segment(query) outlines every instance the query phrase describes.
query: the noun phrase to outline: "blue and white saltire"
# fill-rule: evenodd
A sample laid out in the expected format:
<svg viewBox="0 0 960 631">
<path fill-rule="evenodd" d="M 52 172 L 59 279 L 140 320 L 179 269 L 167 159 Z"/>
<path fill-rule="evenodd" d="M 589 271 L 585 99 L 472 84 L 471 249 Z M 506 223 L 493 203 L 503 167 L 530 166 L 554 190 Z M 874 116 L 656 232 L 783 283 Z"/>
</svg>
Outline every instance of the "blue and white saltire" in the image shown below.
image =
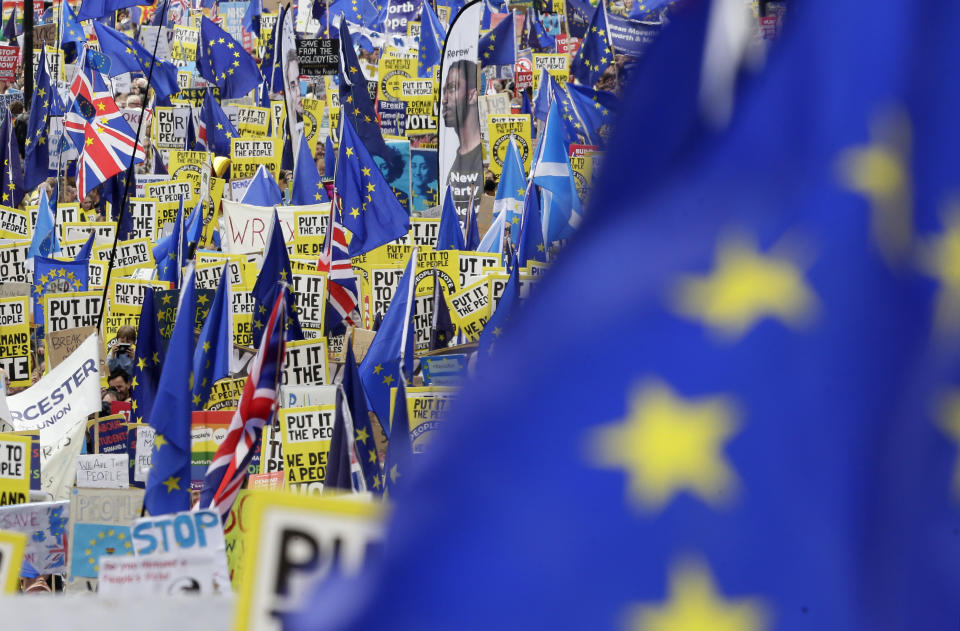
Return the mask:
<svg viewBox="0 0 960 631">
<path fill-rule="evenodd" d="M 477 248 L 477 253 L 487 253 L 503 255 L 504 235 L 507 214 L 502 212 L 495 215 L 491 224 L 481 240 Z"/>
<path fill-rule="evenodd" d="M 565 139 L 559 111 L 555 100 L 550 107 L 544 131 L 539 140 L 536 152 L 536 161 L 532 169 L 532 182 L 541 188 L 541 198 L 543 202 L 542 220 L 547 245 L 572 235 L 582 218 L 582 211 L 568 154 L 568 146 Z"/>
</svg>

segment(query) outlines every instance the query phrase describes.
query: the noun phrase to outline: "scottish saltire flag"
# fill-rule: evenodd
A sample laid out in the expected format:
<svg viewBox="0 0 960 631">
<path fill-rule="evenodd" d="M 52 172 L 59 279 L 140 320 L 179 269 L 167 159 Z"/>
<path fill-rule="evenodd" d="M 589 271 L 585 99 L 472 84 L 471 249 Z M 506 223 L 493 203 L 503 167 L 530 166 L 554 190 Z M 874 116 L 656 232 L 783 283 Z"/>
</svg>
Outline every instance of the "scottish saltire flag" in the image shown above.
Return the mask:
<svg viewBox="0 0 960 631">
<path fill-rule="evenodd" d="M 478 46 L 478 56 L 482 66 L 493 66 L 508 65 L 512 67 L 516 60 L 516 43 L 515 20 L 512 11 L 495 27 L 480 38 Z"/>
<path fill-rule="evenodd" d="M 453 200 L 452 187 L 448 187 L 441 209 L 441 216 L 437 234 L 437 240 L 435 248 L 438 250 L 465 250 L 464 236 Z"/>
<path fill-rule="evenodd" d="M 442 52 L 446 39 L 446 30 L 429 2 L 423 2 L 421 6 L 421 13 L 420 17 L 421 25 L 420 38 L 418 52 L 418 79 L 433 78 L 437 75 L 437 67 L 441 61 Z"/>
<path fill-rule="evenodd" d="M 85 45 L 85 34 L 76 14 L 71 6 L 61 7 L 60 14 L 60 27 L 59 31 L 60 41 L 59 47 L 64 51 L 64 63 L 71 63 L 77 60 L 81 53 L 82 49 Z"/>
<path fill-rule="evenodd" d="M 393 296 L 382 322 L 359 368 L 360 379 L 372 410 L 376 415 L 385 432 L 389 436 L 388 422 L 390 409 L 389 400 L 390 389 L 413 374 L 413 330 L 411 320 L 415 279 L 416 248 L 414 248 L 397 289 Z"/>
<path fill-rule="evenodd" d="M 260 38 L 261 26 L 261 16 L 263 11 L 262 4 L 262 0 L 249 0 L 248 6 L 242 20 L 242 26 L 248 31 L 252 33 L 258 38 Z"/>
<path fill-rule="evenodd" d="M 240 137 L 239 133 L 213 95 L 209 88 L 205 93 L 199 116 L 200 124 L 197 139 L 208 150 L 221 157 L 230 157 L 230 140 Z"/>
<path fill-rule="evenodd" d="M 523 162 L 518 148 L 515 139 L 511 137 L 505 156 L 501 174 L 498 183 L 493 207 L 494 215 L 504 215 L 506 222 L 511 228 L 511 239 L 516 243 L 519 237 L 520 220 L 522 215 L 527 183 Z"/>
<path fill-rule="evenodd" d="M 408 233 L 410 228 L 409 215 L 397 200 L 379 168 L 358 135 L 348 117 L 341 117 L 341 133 L 336 174 L 336 189 L 341 206 L 344 227 L 352 233 L 349 249 L 350 257 L 357 256 L 396 239 Z"/>
<path fill-rule="evenodd" d="M 272 307 L 280 295 L 280 289 L 287 285 L 292 285 L 292 275 L 291 266 L 280 222 L 276 211 L 274 211 L 270 233 L 266 240 L 261 266 L 252 291 L 254 299 L 253 328 L 253 338 L 255 346 L 259 347 L 264 332 L 269 331 L 268 322 Z M 304 339 L 297 314 L 294 308 L 294 300 L 284 300 L 286 319 L 284 329 L 288 340 Z"/>
<path fill-rule="evenodd" d="M 315 161 L 305 137 L 301 131 L 301 138 L 299 144 L 298 155 L 295 166 L 291 199 L 291 203 L 297 205 L 313 204 L 330 200 L 321 181 L 320 174 Z M 332 154 L 327 154 L 332 162 Z"/>
<path fill-rule="evenodd" d="M 546 249 L 543 237 L 540 196 L 535 185 L 530 184 L 526 193 L 516 255 L 521 267 L 526 267 L 530 261 L 546 262 Z"/>
<path fill-rule="evenodd" d="M 581 221 L 582 211 L 574 177 L 568 154 L 568 147 L 563 135 L 559 111 L 555 100 L 548 115 L 544 131 L 540 135 L 536 152 L 536 160 L 532 168 L 532 183 L 539 188 L 543 207 L 543 221 L 546 244 L 550 244 L 558 240 L 570 237 Z"/>
<path fill-rule="evenodd" d="M 109 57 L 111 62 L 108 76 L 114 77 L 127 72 L 141 72 L 150 79 L 150 86 L 156 91 L 158 98 L 167 98 L 178 91 L 177 74 L 177 67 L 167 61 L 155 59 L 152 53 L 131 37 L 95 20 L 93 25 L 102 53 Z M 89 2 L 84 2 L 83 7 Z"/>
<path fill-rule="evenodd" d="M 407 486 L 407 481 L 414 458 L 407 407 L 407 401 L 405 380 L 401 379 L 397 384 L 390 431 L 385 458 L 384 469 L 385 497 L 396 498 L 398 493 L 403 493 Z"/>
<path fill-rule="evenodd" d="M 0 203 L 7 206 L 18 207 L 26 193 L 23 165 L 14 129 L 14 121 L 9 109 L 4 109 L 3 115 L 3 122 L 0 126 Z"/>
<path fill-rule="evenodd" d="M 155 432 L 152 465 L 146 482 L 145 509 L 152 515 L 184 511 L 190 509 L 191 423 L 192 414 L 191 393 L 193 383 L 194 325 L 196 306 L 195 272 L 190 265 L 180 292 L 174 325 L 150 414 L 149 423 Z"/>
<path fill-rule="evenodd" d="M 90 20 L 96 20 L 108 16 L 112 17 L 115 12 L 124 8 L 145 4 L 142 0 L 83 0 L 77 14 L 77 19 L 81 21 Z"/>
<path fill-rule="evenodd" d="M 593 211 L 552 281 L 542 285 L 514 322 L 472 389 L 465 389 L 445 433 L 394 509 L 389 533 L 392 553 L 371 571 L 359 599 L 376 605 L 352 611 L 330 625 L 323 612 L 334 604 L 318 591 L 294 631 L 313 625 L 341 630 L 372 628 L 487 628 L 505 619 L 516 628 L 808 630 L 814 617 L 820 629 L 947 629 L 960 613 L 954 594 L 960 551 L 948 544 L 958 519 L 956 381 L 945 381 L 937 368 L 955 368 L 956 346 L 946 351 L 935 331 L 937 303 L 953 299 L 945 268 L 918 269 L 912 253 L 924 243 L 939 263 L 953 210 L 941 193 L 958 188 L 957 173 L 944 167 L 937 175 L 920 167 L 939 165 L 958 140 L 955 119 L 954 75 L 929 67 L 932 59 L 954 59 L 957 7 L 928 7 L 905 26 L 906 2 L 846 2 L 825 24 L 824 14 L 841 5 L 813 0 L 798 7 L 764 78 L 747 86 L 729 129 L 648 196 L 634 186 L 616 192 L 636 166 L 613 161 L 636 153 L 635 134 L 646 126 L 630 101 L 592 197 Z M 564 365 L 574 351 L 591 354 L 587 344 L 559 350 L 556 339 L 571 339 L 586 319 L 599 328 L 631 323 L 615 349 L 592 354 L 612 369 L 584 376 L 582 366 Z M 523 457 L 543 444 L 544 431 L 557 438 L 551 451 L 573 484 L 556 486 L 557 469 Z M 555 547 L 594 532 L 600 522 L 604 534 L 563 559 L 564 572 L 544 560 Z M 595 283 L 592 260 L 611 251 L 628 276 Z M 457 468 L 464 462 L 482 462 L 496 479 L 481 482 L 509 493 L 463 494 L 482 475 Z M 586 300 L 564 305 L 571 286 L 588 287 Z M 408 604 L 425 592 L 438 604 L 412 608 Z M 892 558 L 904 559 L 895 572 L 877 574 Z M 498 604 L 488 612 L 469 606 L 480 598 Z M 509 432 L 511 450 L 495 443 Z M 846 94 L 842 114 L 833 106 Z M 505 408 L 509 417 L 488 422 Z M 850 81 L 864 88 L 849 95 Z"/>
<path fill-rule="evenodd" d="M 208 401 L 214 382 L 230 376 L 230 362 L 233 349 L 233 310 L 229 268 L 229 264 L 225 262 L 214 298 L 206 317 L 193 356 L 192 410 L 202 410 Z"/>
<path fill-rule="evenodd" d="M 515 260 L 510 272 L 509 279 L 499 300 L 496 304 L 492 315 L 485 325 L 478 341 L 478 356 L 484 358 L 491 355 L 497 342 L 503 334 L 508 320 L 512 317 L 518 305 L 520 286 L 519 273 L 520 265 Z"/>
<path fill-rule="evenodd" d="M 477 252 L 484 253 L 503 254 L 504 240 L 504 234 L 505 230 L 507 213 L 502 212 L 495 215 L 489 227 L 476 248 Z M 517 215 L 519 221 L 519 215 Z"/>
<path fill-rule="evenodd" d="M 202 77 L 219 88 L 221 99 L 243 98 L 260 84 L 260 73 L 256 62 L 231 35 L 204 16 L 201 21 L 200 42 L 197 48 L 197 69 Z"/>
<path fill-rule="evenodd" d="M 86 291 L 88 287 L 88 264 L 87 260 L 68 262 L 36 255 L 33 259 L 34 263 L 32 295 L 34 322 L 42 327 L 45 320 L 43 305 L 45 295 L 55 293 L 68 293 Z"/>
<path fill-rule="evenodd" d="M 340 66 L 340 98 L 342 119 L 351 121 L 355 130 L 354 134 L 360 138 L 368 152 L 389 161 L 389 152 L 383 140 L 378 119 L 368 92 L 365 78 L 352 43 L 351 34 L 346 20 L 341 20 L 339 28 Z"/>
<path fill-rule="evenodd" d="M 64 122 L 64 129 L 71 142 L 81 153 L 77 168 L 77 187 L 80 197 L 85 196 L 95 187 L 134 164 L 141 162 L 145 159 L 144 149 L 136 141 L 135 134 L 119 110 L 113 96 L 100 73 L 88 62 L 89 56 L 85 48 L 77 64 L 78 68 L 70 89 L 72 100 L 68 106 Z"/>
<path fill-rule="evenodd" d="M 33 190 L 48 177 L 49 169 L 49 155 L 50 149 L 47 141 L 49 120 L 52 107 L 52 101 L 56 96 L 56 91 L 52 88 L 46 62 L 46 56 L 45 49 L 41 49 L 36 74 L 35 91 L 30 110 L 25 141 L 24 180 L 24 187 L 28 190 Z"/>
<path fill-rule="evenodd" d="M 327 336 L 348 326 L 361 327 L 361 320 L 359 309 L 359 293 L 348 250 L 346 233 L 339 220 L 335 204 L 331 204 L 329 221 L 324 243 L 323 253 L 318 262 L 318 269 L 327 273 L 327 301 L 324 324 Z"/>
<path fill-rule="evenodd" d="M 278 185 L 276 180 L 265 165 L 261 164 L 258 168 L 250 183 L 244 192 L 241 202 L 247 204 L 262 206 L 274 206 L 282 204 L 282 193 Z"/>
<path fill-rule="evenodd" d="M 91 231 L 87 239 L 84 244 L 80 249 L 74 259 L 74 261 L 88 261 L 91 255 L 96 235 L 95 231 Z"/>
<path fill-rule="evenodd" d="M 604 71 L 614 60 L 612 37 L 607 25 L 605 0 L 601 0 L 594 9 L 587 31 L 580 48 L 570 66 L 571 74 L 583 84 L 592 87 L 601 77 Z"/>
<path fill-rule="evenodd" d="M 247 476 L 249 463 L 260 443 L 263 425 L 273 422 L 285 353 L 285 324 L 289 298 L 286 286 L 281 285 L 275 302 L 272 306 L 263 337 L 256 354 L 249 366 L 247 379 L 242 396 L 224 440 L 220 445 L 206 473 L 199 506 L 217 510 L 225 521 Z"/>
<path fill-rule="evenodd" d="M 42 187 L 40 191 L 40 198 L 38 206 L 37 220 L 33 232 L 33 238 L 26 257 L 42 256 L 49 257 L 60 251 L 59 241 L 56 233 L 55 219 L 56 205 L 52 207 L 46 191 L 46 187 Z"/>
<path fill-rule="evenodd" d="M 138 423 L 149 422 L 159 383 L 165 356 L 165 351 L 159 327 L 157 298 L 152 287 L 146 287 L 139 320 L 130 393 L 131 405 L 131 421 Z"/>
</svg>

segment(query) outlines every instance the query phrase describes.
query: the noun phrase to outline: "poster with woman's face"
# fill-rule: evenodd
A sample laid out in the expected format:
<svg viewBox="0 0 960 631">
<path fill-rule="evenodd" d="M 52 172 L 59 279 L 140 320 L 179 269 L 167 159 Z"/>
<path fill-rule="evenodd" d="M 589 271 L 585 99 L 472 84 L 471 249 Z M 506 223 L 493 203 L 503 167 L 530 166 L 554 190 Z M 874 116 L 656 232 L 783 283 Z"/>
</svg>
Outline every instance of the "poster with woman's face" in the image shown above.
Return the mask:
<svg viewBox="0 0 960 631">
<path fill-rule="evenodd" d="M 411 152 L 409 140 L 392 139 L 386 140 L 387 152 L 387 159 L 377 155 L 373 157 L 385 179 L 389 184 L 391 189 L 403 208 L 410 212 L 410 166 Z"/>
<path fill-rule="evenodd" d="M 411 152 L 410 166 L 411 196 L 411 213 L 418 213 L 424 212 L 435 206 L 439 205 L 438 190 L 437 159 L 437 150 L 430 148 L 413 148 Z"/>
</svg>

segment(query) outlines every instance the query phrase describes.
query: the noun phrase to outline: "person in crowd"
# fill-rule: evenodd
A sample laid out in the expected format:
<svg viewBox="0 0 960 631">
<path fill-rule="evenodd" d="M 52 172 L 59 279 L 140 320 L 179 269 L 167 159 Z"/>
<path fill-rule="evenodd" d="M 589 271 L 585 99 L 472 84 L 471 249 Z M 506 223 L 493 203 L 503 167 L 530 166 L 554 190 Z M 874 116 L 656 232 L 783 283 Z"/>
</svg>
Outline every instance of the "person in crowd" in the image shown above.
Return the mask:
<svg viewBox="0 0 960 631">
<path fill-rule="evenodd" d="M 117 369 L 121 369 L 129 374 L 133 374 L 133 366 L 137 333 L 135 328 L 129 325 L 124 325 L 119 328 L 116 337 L 116 342 L 111 349 L 108 355 L 108 369 L 112 372 Z"/>
<path fill-rule="evenodd" d="M 108 392 L 112 391 L 115 392 L 116 400 L 121 401 L 125 401 L 129 399 L 130 379 L 130 373 L 120 368 L 118 368 L 111 371 L 108 380 L 109 387 Z"/>
</svg>

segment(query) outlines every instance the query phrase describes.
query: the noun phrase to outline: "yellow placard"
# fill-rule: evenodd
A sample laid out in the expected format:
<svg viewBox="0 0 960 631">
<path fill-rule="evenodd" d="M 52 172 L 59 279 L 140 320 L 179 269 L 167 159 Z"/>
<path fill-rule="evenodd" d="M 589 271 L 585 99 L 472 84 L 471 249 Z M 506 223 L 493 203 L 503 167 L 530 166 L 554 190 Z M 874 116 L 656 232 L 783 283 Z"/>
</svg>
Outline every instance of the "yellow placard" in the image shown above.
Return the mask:
<svg viewBox="0 0 960 631">
<path fill-rule="evenodd" d="M 110 313 L 115 314 L 129 314 L 138 315 L 142 309 L 143 299 L 147 288 L 162 289 L 169 289 L 169 282 L 111 276 L 111 286 L 108 294 L 110 301 Z"/>
<path fill-rule="evenodd" d="M 531 128 L 530 115 L 500 115 L 490 114 L 488 118 L 489 141 L 490 153 L 488 157 L 489 168 L 498 177 L 502 171 L 511 140 L 513 138 L 522 159 L 525 173 L 529 173 L 532 159 L 533 147 L 531 136 Z"/>
<path fill-rule="evenodd" d="M 12 594 L 18 592 L 21 567 L 26 545 L 26 534 L 17 532 L 5 531 L 0 531 L 0 583 L 3 587 L 5 593 Z"/>
<path fill-rule="evenodd" d="M 270 123 L 270 119 L 271 113 L 270 108 L 248 105 L 242 105 L 238 107 L 238 118 L 237 129 L 242 137 L 263 137 L 267 135 Z"/>
<path fill-rule="evenodd" d="M 320 134 L 325 106 L 324 101 L 305 97 L 302 101 L 304 113 L 303 112 L 304 132 L 312 156 L 316 154 L 316 148 Z"/>
<path fill-rule="evenodd" d="M 208 160 L 208 154 L 204 151 L 194 151 L 176 150 L 170 149 L 169 154 L 169 164 L 168 169 L 171 179 L 180 181 L 187 180 L 192 183 L 195 195 L 199 193 L 204 172 L 204 167 Z"/>
<path fill-rule="evenodd" d="M 231 142 L 231 175 L 233 179 L 242 179 L 254 176 L 260 165 L 265 165 L 272 175 L 276 178 L 279 173 L 282 150 L 282 145 L 274 138 L 258 138 L 254 139 L 234 138 Z"/>
<path fill-rule="evenodd" d="M 482 278 L 462 289 L 459 293 L 448 297 L 448 304 L 452 321 L 471 342 L 477 340 L 491 314 L 490 297 L 490 287 L 486 278 Z"/>
<path fill-rule="evenodd" d="M 23 504 L 29 501 L 31 466 L 31 437 L 9 433 L 1 433 L 0 438 L 0 506 Z"/>
<path fill-rule="evenodd" d="M 221 379 L 215 382 L 212 387 L 208 402 L 204 405 L 204 410 L 215 411 L 236 408 L 241 397 L 247 378 L 243 378 Z"/>
<path fill-rule="evenodd" d="M 327 453 L 329 449 L 336 412 L 336 405 L 317 405 L 294 408 L 281 408 L 279 412 L 281 438 L 284 462 L 285 485 L 292 490 L 307 493 L 318 493 L 322 491 L 327 462 Z"/>
<path fill-rule="evenodd" d="M 569 77 L 569 67 L 570 57 L 565 53 L 533 53 L 533 88 L 534 92 L 539 89 L 539 85 L 541 70 L 546 69 L 549 74 L 562 84 L 568 83 Z"/>
<path fill-rule="evenodd" d="M 427 450 L 429 442 L 433 439 L 445 416 L 449 404 L 456 392 L 455 388 L 435 386 L 428 387 L 410 387 L 406 388 L 407 415 L 413 451 L 418 454 L 423 453 Z M 390 394 L 391 426 L 393 421 L 393 412 L 397 389 L 392 387 Z"/>
<path fill-rule="evenodd" d="M 400 56 L 389 50 L 379 59 L 378 90 L 379 98 L 394 101 L 404 100 L 401 88 L 402 81 L 417 78 L 417 67 L 418 61 L 416 57 Z"/>
<path fill-rule="evenodd" d="M 9 239 L 28 239 L 31 237 L 30 218 L 28 211 L 0 205 L 0 238 Z"/>
<path fill-rule="evenodd" d="M 15 387 L 28 386 L 32 385 L 32 355 L 30 351 L 30 297 L 9 297 L 0 299 L 0 366 L 6 372 L 9 384 Z"/>
</svg>

